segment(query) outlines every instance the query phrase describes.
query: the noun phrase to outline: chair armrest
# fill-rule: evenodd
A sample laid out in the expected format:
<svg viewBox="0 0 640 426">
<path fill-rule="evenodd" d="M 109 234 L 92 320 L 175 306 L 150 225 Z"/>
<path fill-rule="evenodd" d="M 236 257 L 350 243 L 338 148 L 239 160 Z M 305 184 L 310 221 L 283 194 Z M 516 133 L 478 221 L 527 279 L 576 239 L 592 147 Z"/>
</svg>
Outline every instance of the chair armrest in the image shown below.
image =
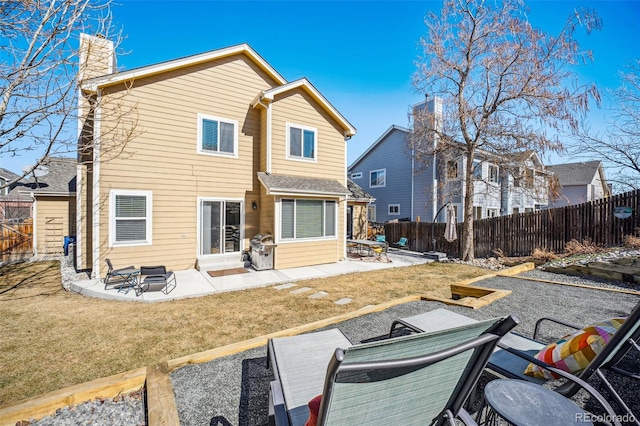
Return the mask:
<svg viewBox="0 0 640 426">
<path fill-rule="evenodd" d="M 281 426 L 279 425 L 289 426 L 290 424 L 286 410 L 282 388 L 280 383 L 278 380 L 270 382 L 269 399 L 269 425 Z"/>
<path fill-rule="evenodd" d="M 527 354 L 512 348 L 498 341 L 499 347 L 509 352 L 541 367 L 546 369 L 571 382 L 570 386 L 566 383 L 557 387 L 553 390 L 568 398 L 572 397 L 577 392 L 578 388 L 582 388 L 594 398 L 605 410 L 615 426 L 621 425 L 617 419 L 617 415 L 611 406 L 599 392 L 585 381 L 574 375 L 565 371 L 551 366 Z"/>
<path fill-rule="evenodd" d="M 543 317 L 536 322 L 533 335 L 533 340 L 537 340 L 538 335 L 541 326 L 544 321 L 547 321 L 566 326 L 573 329 L 578 330 L 582 329 L 582 327 L 571 323 L 565 322 L 565 321 L 549 317 Z"/>
</svg>

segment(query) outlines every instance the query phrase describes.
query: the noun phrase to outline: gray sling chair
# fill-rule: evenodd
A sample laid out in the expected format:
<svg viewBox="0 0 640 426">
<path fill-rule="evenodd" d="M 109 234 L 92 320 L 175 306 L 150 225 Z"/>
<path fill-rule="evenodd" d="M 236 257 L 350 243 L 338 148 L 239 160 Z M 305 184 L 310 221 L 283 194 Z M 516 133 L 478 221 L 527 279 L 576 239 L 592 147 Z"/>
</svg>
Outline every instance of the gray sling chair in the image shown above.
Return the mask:
<svg viewBox="0 0 640 426">
<path fill-rule="evenodd" d="M 138 289 L 139 293 L 143 293 L 147 291 L 161 291 L 165 294 L 169 294 L 177 285 L 175 274 L 171 271 L 166 270 L 165 266 L 141 266 L 140 271 L 141 277 L 144 277 L 139 284 Z"/>
<path fill-rule="evenodd" d="M 107 272 L 103 281 L 105 285 L 105 291 L 108 285 L 113 284 L 128 284 L 128 277 L 130 276 L 130 272 L 136 268 L 133 265 L 122 268 L 114 269 L 112 263 L 109 258 L 105 258 L 108 268 Z"/>
<path fill-rule="evenodd" d="M 553 368 L 533 356 L 547 345 L 537 340 L 541 325 L 546 321 L 563 325 L 578 330 L 583 327 L 552 318 L 541 318 L 536 322 L 533 339 L 528 338 L 515 333 L 509 333 L 498 343 L 498 347 L 489 360 L 486 368 L 508 378 L 520 379 L 543 385 L 547 380 L 525 375 L 524 372 L 530 362 L 553 372 L 568 380 L 553 390 L 568 398 L 573 397 L 594 375 L 598 377 L 605 388 L 621 409 L 626 412 L 636 425 L 640 425 L 640 419 L 625 402 L 605 375 L 606 372 L 614 372 L 633 380 L 640 380 L 638 372 L 624 370 L 618 365 L 632 349 L 640 355 L 640 348 L 637 343 L 640 338 L 640 301 L 613 335 L 600 353 L 589 363 L 587 367 L 575 375 Z M 435 323 L 436 319 L 451 326 L 471 323 L 476 320 L 442 309 L 395 321 L 392 325 L 391 335 L 396 327 L 403 326 L 415 332 L 430 331 L 444 327 L 441 323 Z M 593 396 L 601 403 L 597 394 Z"/>
<path fill-rule="evenodd" d="M 475 323 L 433 333 L 421 333 L 352 346 L 340 330 L 334 329 L 288 337 L 270 339 L 268 343 L 268 362 L 272 366 L 275 380 L 270 384 L 269 402 L 270 424 L 302 426 L 310 415 L 306 403 L 322 393 L 317 425 L 396 425 L 455 424 L 456 417 L 466 424 L 476 424 L 462 406 L 474 387 L 499 339 L 518 323 L 518 319 L 512 316 Z"/>
</svg>

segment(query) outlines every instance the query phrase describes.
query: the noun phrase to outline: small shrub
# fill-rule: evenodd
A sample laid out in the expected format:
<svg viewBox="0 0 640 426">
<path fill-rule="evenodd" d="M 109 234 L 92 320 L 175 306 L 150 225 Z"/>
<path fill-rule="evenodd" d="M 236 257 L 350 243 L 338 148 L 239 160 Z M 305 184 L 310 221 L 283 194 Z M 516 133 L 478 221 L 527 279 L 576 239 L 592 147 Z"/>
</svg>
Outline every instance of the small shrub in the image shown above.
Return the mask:
<svg viewBox="0 0 640 426">
<path fill-rule="evenodd" d="M 593 254 L 600 253 L 606 251 L 605 248 L 594 243 L 590 239 L 586 239 L 581 242 L 574 239 L 565 244 L 565 253 L 570 256 L 574 255 L 587 254 Z"/>
<path fill-rule="evenodd" d="M 541 260 L 545 262 L 555 259 L 558 257 L 556 254 L 550 251 L 545 247 L 546 248 L 539 249 L 541 248 L 536 248 L 532 251 L 531 256 L 532 258 L 537 260 Z"/>
<path fill-rule="evenodd" d="M 632 235 L 628 235 L 624 237 L 623 243 L 624 247 L 635 249 L 640 249 L 640 237 Z"/>
<path fill-rule="evenodd" d="M 492 250 L 496 257 L 500 259 L 505 257 L 505 255 L 502 249 L 498 248 L 493 250 Z"/>
</svg>

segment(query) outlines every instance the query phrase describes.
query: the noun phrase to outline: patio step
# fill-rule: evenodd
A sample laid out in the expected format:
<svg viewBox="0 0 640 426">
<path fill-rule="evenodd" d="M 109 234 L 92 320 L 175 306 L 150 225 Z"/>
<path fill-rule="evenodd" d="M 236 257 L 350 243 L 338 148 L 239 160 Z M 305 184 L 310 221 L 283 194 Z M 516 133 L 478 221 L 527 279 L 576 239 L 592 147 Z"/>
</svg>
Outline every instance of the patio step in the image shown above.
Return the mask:
<svg viewBox="0 0 640 426">
<path fill-rule="evenodd" d="M 199 271 L 211 271 L 232 269 L 245 267 L 245 262 L 239 259 L 239 256 L 237 256 L 233 259 L 229 258 L 217 259 L 210 259 L 196 258 L 196 269 Z"/>
</svg>

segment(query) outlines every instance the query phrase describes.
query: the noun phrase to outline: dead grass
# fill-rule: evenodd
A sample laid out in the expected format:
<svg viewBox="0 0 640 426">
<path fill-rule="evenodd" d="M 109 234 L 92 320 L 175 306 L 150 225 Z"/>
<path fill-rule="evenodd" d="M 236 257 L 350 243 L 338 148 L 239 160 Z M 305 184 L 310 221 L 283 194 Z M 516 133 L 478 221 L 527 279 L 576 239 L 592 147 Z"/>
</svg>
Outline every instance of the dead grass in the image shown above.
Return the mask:
<svg viewBox="0 0 640 426">
<path fill-rule="evenodd" d="M 9 265 L 0 268 L 0 328 L 2 332 L 0 345 L 0 406 L 7 405 L 57 389 L 195 353 L 295 326 L 334 316 L 409 295 L 434 295 L 450 297 L 449 284 L 485 274 L 487 270 L 464 265 L 436 263 L 310 280 L 298 284 L 328 292 L 326 299 L 308 299 L 306 294 L 295 295 L 268 287 L 154 304 L 100 300 L 85 297 L 64 291 L 61 286 L 59 262 L 48 261 Z M 352 303 L 340 306 L 332 302 L 344 296 L 354 299 Z"/>
<path fill-rule="evenodd" d="M 585 254 L 594 254 L 601 253 L 607 251 L 607 249 L 600 245 L 595 244 L 589 239 L 585 239 L 581 242 L 574 239 L 565 244 L 565 254 L 569 256 Z"/>
<path fill-rule="evenodd" d="M 635 249 L 640 249 L 640 237 L 633 235 L 625 235 L 623 243 L 624 247 Z"/>
</svg>

